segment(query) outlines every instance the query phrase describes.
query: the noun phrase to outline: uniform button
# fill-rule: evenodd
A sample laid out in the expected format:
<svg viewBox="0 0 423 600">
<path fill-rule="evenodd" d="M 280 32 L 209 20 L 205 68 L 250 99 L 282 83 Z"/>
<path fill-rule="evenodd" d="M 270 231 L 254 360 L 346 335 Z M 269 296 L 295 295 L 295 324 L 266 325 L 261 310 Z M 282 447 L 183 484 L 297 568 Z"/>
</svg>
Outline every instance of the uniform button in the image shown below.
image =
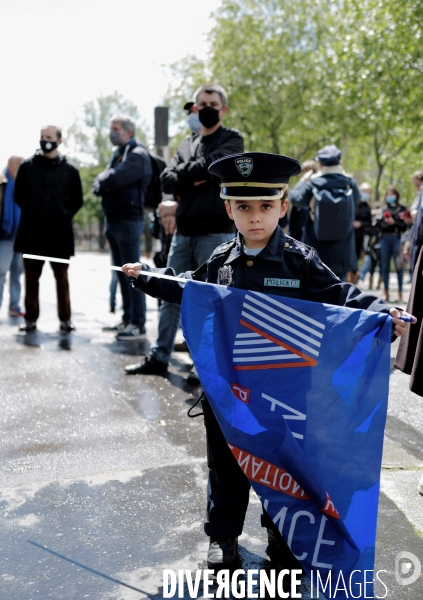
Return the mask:
<svg viewBox="0 0 423 600">
<path fill-rule="evenodd" d="M 284 247 L 288 247 L 291 245 L 287 242 L 286 241 L 284 245 L 286 246 Z"/>
<path fill-rule="evenodd" d="M 248 260 L 246 263 L 247 266 L 250 267 L 254 265 L 252 264 L 254 264 L 252 260 Z"/>
</svg>

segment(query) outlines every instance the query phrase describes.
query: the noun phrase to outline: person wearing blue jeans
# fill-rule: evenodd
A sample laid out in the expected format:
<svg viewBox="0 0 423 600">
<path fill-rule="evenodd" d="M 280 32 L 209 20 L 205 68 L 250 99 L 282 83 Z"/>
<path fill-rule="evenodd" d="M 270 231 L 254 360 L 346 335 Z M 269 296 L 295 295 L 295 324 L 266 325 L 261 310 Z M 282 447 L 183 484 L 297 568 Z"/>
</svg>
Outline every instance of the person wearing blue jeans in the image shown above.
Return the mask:
<svg viewBox="0 0 423 600">
<path fill-rule="evenodd" d="M 20 307 L 21 285 L 20 279 L 23 271 L 23 261 L 21 253 L 14 253 L 13 248 L 14 240 L 0 240 L 0 306 L 1 308 L 3 298 L 5 278 L 8 271 L 10 271 L 10 287 L 9 310 L 9 315 L 15 317 L 24 315 L 23 314 Z"/>
<path fill-rule="evenodd" d="M 0 308 L 2 303 L 6 274 L 10 270 L 10 285 L 9 316 L 16 317 L 23 315 L 20 306 L 21 285 L 20 280 L 23 270 L 23 261 L 22 254 L 14 251 L 13 247 L 17 229 L 19 224 L 21 211 L 19 207 L 14 200 L 14 190 L 16 174 L 20 165 L 23 161 L 23 157 L 15 156 L 11 156 L 8 161 L 7 167 L 0 174 Z"/>
<path fill-rule="evenodd" d="M 172 268 L 178 273 L 196 269 L 207 261 L 215 249 L 218 246 L 233 239 L 233 233 L 225 234 L 211 234 L 200 236 L 185 236 L 175 233 L 171 245 L 167 266 Z M 161 363 L 168 365 L 170 361 L 171 353 L 173 349 L 175 337 L 180 323 L 180 305 L 166 302 L 162 302 L 160 310 L 160 315 L 158 337 L 155 343 L 151 348 L 150 353 L 155 359 Z"/>
<path fill-rule="evenodd" d="M 208 171 L 209 165 L 214 161 L 225 156 L 243 152 L 243 139 L 239 132 L 222 126 L 221 120 L 228 110 L 226 92 L 221 86 L 214 84 L 205 84 L 196 90 L 192 110 L 198 117 L 201 124 L 201 130 L 190 135 L 181 142 L 168 167 L 160 175 L 162 191 L 176 199 L 163 201 L 158 208 L 166 235 L 173 235 L 167 265 L 178 273 L 196 269 L 206 262 L 217 246 L 234 238 L 234 227 L 220 196 L 220 187 L 218 182 Z M 163 302 L 161 306 L 157 341 L 152 346 L 149 354 L 142 363 L 125 366 L 125 370 L 128 375 L 147 374 L 166 375 L 177 331 L 180 323 L 180 305 Z M 193 369 L 188 377 L 188 382 L 194 383 L 200 382 Z"/>
<path fill-rule="evenodd" d="M 398 302 L 402 302 L 403 266 L 399 267 L 399 262 L 398 258 L 400 250 L 400 242 L 402 233 L 407 229 L 407 224 L 403 218 L 407 206 L 400 204 L 400 193 L 395 187 L 389 186 L 386 191 L 385 198 L 385 205 L 382 209 L 382 213 L 377 219 L 376 224 L 379 228 L 382 234 L 381 241 L 381 272 L 384 283 L 384 295 L 387 302 L 389 301 L 389 278 L 391 261 L 393 258 L 398 280 Z"/>
<path fill-rule="evenodd" d="M 92 188 L 94 194 L 102 198 L 102 207 L 106 221 L 105 236 L 109 242 L 114 266 L 120 266 L 125 263 L 139 261 L 141 246 L 141 238 L 144 228 L 144 209 L 145 195 L 153 173 L 151 159 L 145 146 L 134 139 L 135 121 L 128 115 L 117 115 L 111 119 L 109 136 L 112 144 L 116 147 L 108 167 L 95 178 Z M 123 322 L 114 328 L 118 331 L 115 339 L 123 341 L 132 341 L 145 338 L 145 314 L 146 310 L 145 295 L 136 293 L 131 287 L 127 278 L 118 271 L 118 275 L 123 301 Z"/>
<path fill-rule="evenodd" d="M 394 261 L 398 282 L 398 292 L 399 296 L 398 300 L 402 302 L 403 273 L 403 269 L 397 269 L 397 258 L 400 248 L 400 236 L 393 234 L 384 234 L 381 239 L 381 268 L 384 285 L 385 293 L 388 296 L 389 284 L 390 268 L 391 260 Z"/>
<path fill-rule="evenodd" d="M 121 221 L 106 224 L 105 235 L 110 245 L 113 265 L 120 266 L 130 261 L 129 257 L 140 256 L 141 248 L 141 238 L 144 228 L 144 220 L 136 221 Z M 117 272 L 117 275 L 122 295 L 123 311 L 123 315 L 122 319 L 124 323 L 131 324 L 137 328 L 141 334 L 145 334 L 145 320 L 146 306 L 145 295 L 137 293 L 133 290 L 127 277 L 122 272 Z"/>
</svg>

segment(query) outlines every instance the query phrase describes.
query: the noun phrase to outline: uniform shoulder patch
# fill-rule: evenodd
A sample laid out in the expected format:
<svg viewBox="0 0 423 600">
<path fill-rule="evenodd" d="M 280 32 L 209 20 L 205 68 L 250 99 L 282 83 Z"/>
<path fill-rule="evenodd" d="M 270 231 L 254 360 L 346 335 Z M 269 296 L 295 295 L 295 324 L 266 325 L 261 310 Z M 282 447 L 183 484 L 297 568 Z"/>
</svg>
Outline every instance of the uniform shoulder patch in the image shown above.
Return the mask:
<svg viewBox="0 0 423 600">
<path fill-rule="evenodd" d="M 217 247 L 213 252 L 210 258 L 212 258 L 218 255 L 224 254 L 227 250 L 231 249 L 235 244 L 236 242 L 236 237 L 235 239 L 228 241 L 230 242 L 225 242 Z"/>
<path fill-rule="evenodd" d="M 296 253 L 306 256 L 308 255 L 311 248 L 311 247 L 289 236 L 286 236 L 287 243 L 290 245 L 285 248 Z"/>
</svg>

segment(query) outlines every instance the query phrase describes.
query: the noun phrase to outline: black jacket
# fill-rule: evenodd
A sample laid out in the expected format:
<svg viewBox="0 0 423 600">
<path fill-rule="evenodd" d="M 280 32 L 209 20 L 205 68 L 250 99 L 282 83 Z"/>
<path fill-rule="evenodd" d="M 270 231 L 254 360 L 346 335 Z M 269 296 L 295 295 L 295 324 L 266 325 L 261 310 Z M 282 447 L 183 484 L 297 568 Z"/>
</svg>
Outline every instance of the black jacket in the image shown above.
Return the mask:
<svg viewBox="0 0 423 600">
<path fill-rule="evenodd" d="M 15 201 L 22 210 L 21 217 L 15 240 L 14 248 L 16 252 L 44 255 L 61 258 L 68 258 L 74 254 L 74 237 L 72 225 L 72 219 L 81 207 L 83 203 L 83 198 L 81 182 L 78 170 L 68 162 L 64 156 L 59 155 L 53 159 L 47 158 L 38 150 L 35 155 L 23 162 L 18 171 L 15 184 Z"/>
<path fill-rule="evenodd" d="M 408 332 L 401 337 L 397 356 L 395 361 L 394 366 L 404 372 L 411 375 L 409 386 L 411 391 L 420 396 L 423 396 L 423 249 L 421 249 L 415 267 L 410 295 L 406 311 L 413 315 L 418 319 L 417 324 L 411 325 Z"/>
<path fill-rule="evenodd" d="M 179 277 L 214 283 L 219 282 L 219 268 L 230 267 L 232 280 L 230 286 L 238 288 L 281 296 L 285 296 L 359 309 L 388 313 L 391 307 L 376 296 L 364 293 L 352 284 L 342 282 L 320 259 L 314 249 L 284 234 L 278 226 L 267 246 L 256 256 L 249 256 L 244 253 L 240 234 L 232 241 L 218 247 L 207 262 L 194 272 L 186 272 Z M 133 283 L 134 287 L 154 297 L 161 298 L 172 303 L 181 303 L 184 284 L 146 276 L 139 276 Z M 175 272 L 172 268 L 160 269 L 151 269 L 143 264 L 143 270 L 150 270 L 175 276 Z"/>
<path fill-rule="evenodd" d="M 94 194 L 102 197 L 102 207 L 108 222 L 116 222 L 126 220 L 142 220 L 143 216 L 145 193 L 152 176 L 152 166 L 150 157 L 144 145 L 132 139 L 125 145 L 119 148 L 119 156 L 113 160 L 109 166 L 95 178 L 92 188 Z"/>
<path fill-rule="evenodd" d="M 356 262 L 355 239 L 353 226 L 347 238 L 337 241 L 319 241 L 314 232 L 314 224 L 312 218 L 313 211 L 311 209 L 308 214 L 303 236 L 303 241 L 307 244 L 315 248 L 323 262 L 329 266 L 337 275 L 344 276 L 349 270 L 356 271 Z M 290 193 L 290 199 L 293 205 L 299 208 L 308 207 L 313 198 L 313 188 L 330 190 L 334 188 L 351 186 L 354 203 L 357 205 L 360 195 L 358 188 L 354 180 L 340 173 L 329 173 L 312 178 L 311 182 L 301 182 L 297 183 Z"/>
<path fill-rule="evenodd" d="M 355 214 L 355 220 L 361 222 L 361 227 L 356 229 L 355 230 L 356 237 L 365 235 L 368 231 L 371 226 L 372 222 L 372 218 L 371 209 L 367 202 L 359 201 L 356 207 Z"/>
<path fill-rule="evenodd" d="M 192 135 L 182 141 L 169 166 L 161 173 L 161 180 L 162 188 L 165 193 L 172 194 L 179 198 L 176 214 L 176 221 L 178 233 L 188 236 L 204 235 L 210 233 L 230 233 L 235 231 L 234 226 L 225 209 L 224 202 L 220 197 L 220 189 L 218 181 L 208 171 L 209 165 L 214 161 L 225 156 L 243 152 L 243 138 L 238 131 L 220 126 L 213 134 L 206 136 L 199 134 Z M 207 181 L 199 186 L 194 186 L 195 181 Z"/>
<path fill-rule="evenodd" d="M 382 214 L 377 217 L 376 224 L 380 229 L 383 235 L 387 234 L 400 236 L 409 226 L 405 223 L 400 215 L 408 208 L 404 205 L 395 203 L 394 205 L 390 205 L 386 204 L 382 209 Z M 384 213 L 389 213 L 395 222 L 393 225 L 389 225 L 384 219 Z"/>
</svg>

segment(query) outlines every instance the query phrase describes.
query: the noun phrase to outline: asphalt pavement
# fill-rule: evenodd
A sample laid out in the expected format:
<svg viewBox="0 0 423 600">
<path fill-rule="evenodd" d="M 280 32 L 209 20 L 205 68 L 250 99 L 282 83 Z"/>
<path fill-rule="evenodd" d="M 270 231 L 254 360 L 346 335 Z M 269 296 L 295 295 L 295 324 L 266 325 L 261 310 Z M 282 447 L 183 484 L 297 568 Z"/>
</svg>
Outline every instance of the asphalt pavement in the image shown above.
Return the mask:
<svg viewBox="0 0 423 600">
<path fill-rule="evenodd" d="M 75 333 L 64 335 L 58 332 L 55 286 L 51 268 L 45 264 L 40 286 L 41 312 L 37 331 L 26 335 L 17 332 L 20 319 L 7 317 L 7 288 L 0 314 L 0 400 L 2 409 L 0 448 L 0 562 L 1 568 L 0 597 L 10 600 L 61 599 L 127 600 L 163 598 L 163 569 L 204 569 L 208 541 L 203 532 L 207 472 L 203 418 L 188 419 L 187 412 L 202 391 L 185 383 L 191 362 L 187 353 L 175 353 L 168 378 L 125 375 L 123 367 L 147 352 L 157 333 L 157 301 L 148 297 L 146 342 L 119 342 L 103 328 L 117 323 L 120 315 L 109 313 L 108 290 L 110 275 L 108 254 L 79 252 L 70 266 L 71 295 Z M 376 564 L 388 591 L 377 582 L 375 595 L 398 600 L 423 598 L 423 574 L 413 584 L 405 585 L 423 560 L 423 497 L 415 490 L 423 468 L 423 415 L 421 399 L 409 391 L 407 375 L 392 370 L 381 485 Z M 265 531 L 259 526 L 260 502 L 252 492 L 244 534 L 240 538 L 241 569 L 268 569 Z M 308 581 L 304 578 L 300 590 L 304 599 L 312 597 Z M 398 562 L 399 552 L 412 553 L 413 557 Z M 183 598 L 190 598 L 185 584 Z M 398 343 L 391 346 L 394 358 Z"/>
</svg>

